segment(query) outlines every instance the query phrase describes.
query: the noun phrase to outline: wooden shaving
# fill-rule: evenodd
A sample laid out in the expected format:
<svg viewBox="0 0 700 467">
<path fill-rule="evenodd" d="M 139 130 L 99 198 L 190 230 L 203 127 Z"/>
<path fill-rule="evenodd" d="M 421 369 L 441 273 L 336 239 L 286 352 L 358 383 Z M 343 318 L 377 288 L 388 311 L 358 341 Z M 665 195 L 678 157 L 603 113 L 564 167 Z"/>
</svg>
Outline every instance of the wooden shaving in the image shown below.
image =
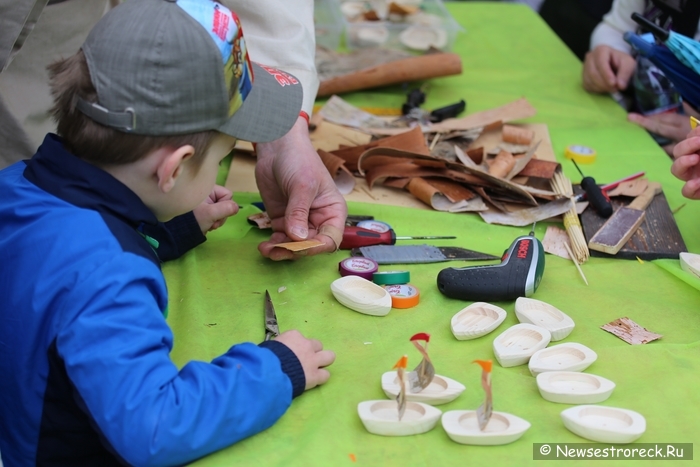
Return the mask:
<svg viewBox="0 0 700 467">
<path fill-rule="evenodd" d="M 602 329 L 615 335 L 626 342 L 633 345 L 644 344 L 659 339 L 663 336 L 649 331 L 627 317 L 623 317 L 600 327 Z"/>
</svg>

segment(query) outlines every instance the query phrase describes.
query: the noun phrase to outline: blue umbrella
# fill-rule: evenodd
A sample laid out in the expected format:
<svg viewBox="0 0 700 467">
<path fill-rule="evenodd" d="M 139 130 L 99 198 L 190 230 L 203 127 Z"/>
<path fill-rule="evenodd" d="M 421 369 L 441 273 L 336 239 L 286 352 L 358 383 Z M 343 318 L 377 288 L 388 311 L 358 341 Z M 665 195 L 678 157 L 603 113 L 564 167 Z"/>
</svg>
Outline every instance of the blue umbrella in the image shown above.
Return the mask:
<svg viewBox="0 0 700 467">
<path fill-rule="evenodd" d="M 650 43 L 634 33 L 626 32 L 623 37 L 635 49 L 642 55 L 646 57 L 660 69 L 673 84 L 676 89 L 687 102 L 695 108 L 700 108 L 700 75 L 695 71 L 680 61 L 666 46 Z"/>
<path fill-rule="evenodd" d="M 637 13 L 632 13 L 632 19 L 645 29 L 652 33 L 659 41 L 663 42 L 674 55 L 684 64 L 696 72 L 700 74 L 700 42 L 680 34 L 662 28 Z"/>
</svg>

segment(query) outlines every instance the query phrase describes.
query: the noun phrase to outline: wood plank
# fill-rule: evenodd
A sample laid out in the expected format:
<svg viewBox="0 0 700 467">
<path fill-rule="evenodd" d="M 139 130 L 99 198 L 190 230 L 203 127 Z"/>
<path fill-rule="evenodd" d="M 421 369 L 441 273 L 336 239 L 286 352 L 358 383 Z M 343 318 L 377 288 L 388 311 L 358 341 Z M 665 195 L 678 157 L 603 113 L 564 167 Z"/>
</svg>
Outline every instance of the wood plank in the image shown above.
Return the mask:
<svg viewBox="0 0 700 467">
<path fill-rule="evenodd" d="M 678 259 L 681 252 L 686 252 L 687 248 L 676 223 L 663 191 L 654 198 L 647 208 L 645 219 L 637 230 L 615 256 L 593 250 L 589 251 L 592 257 L 603 257 L 635 260 L 637 257 L 643 260 L 650 260 L 662 258 Z M 580 214 L 580 218 L 587 243 L 607 220 L 601 217 L 591 208 L 587 208 Z M 634 198 L 628 197 L 612 197 L 613 209 L 629 205 Z M 575 195 L 583 192 L 577 184 L 574 188 Z"/>
</svg>

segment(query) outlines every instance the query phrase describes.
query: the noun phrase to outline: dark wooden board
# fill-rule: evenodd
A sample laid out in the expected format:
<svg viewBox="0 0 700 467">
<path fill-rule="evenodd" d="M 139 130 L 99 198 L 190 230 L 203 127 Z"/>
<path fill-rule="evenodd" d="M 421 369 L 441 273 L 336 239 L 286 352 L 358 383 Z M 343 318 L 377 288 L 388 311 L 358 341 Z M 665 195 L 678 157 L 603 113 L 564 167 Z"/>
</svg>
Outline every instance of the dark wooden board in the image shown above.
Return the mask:
<svg viewBox="0 0 700 467">
<path fill-rule="evenodd" d="M 616 255 L 611 255 L 593 250 L 589 254 L 594 257 L 610 257 L 624 259 L 634 259 L 638 257 L 643 260 L 650 260 L 662 258 L 678 259 L 680 251 L 686 253 L 687 249 L 663 192 L 656 196 L 647 209 L 645 219 L 635 233 Z M 598 215 L 592 208 L 588 207 L 579 215 L 585 237 L 587 242 L 607 220 Z M 614 210 L 623 205 L 627 205 L 635 198 L 627 197 L 615 197 L 611 199 Z M 575 194 L 581 193 L 580 186 L 574 186 Z"/>
</svg>

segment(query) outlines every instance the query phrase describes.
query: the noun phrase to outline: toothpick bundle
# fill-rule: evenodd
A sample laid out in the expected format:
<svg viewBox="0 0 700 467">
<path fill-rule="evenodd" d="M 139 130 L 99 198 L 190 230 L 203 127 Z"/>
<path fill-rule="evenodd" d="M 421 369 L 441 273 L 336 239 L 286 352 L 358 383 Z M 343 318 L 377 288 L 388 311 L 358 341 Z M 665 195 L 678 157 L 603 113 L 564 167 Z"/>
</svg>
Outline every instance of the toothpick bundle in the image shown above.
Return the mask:
<svg viewBox="0 0 700 467">
<path fill-rule="evenodd" d="M 573 200 L 571 209 L 564 214 L 564 226 L 569 237 L 572 251 L 574 255 L 574 260 L 579 264 L 583 264 L 588 260 L 590 253 L 587 245 Z M 573 188 L 570 179 L 564 175 L 560 168 L 555 173 L 551 181 L 551 185 L 554 192 L 558 195 L 571 198 L 573 195 Z"/>
</svg>

